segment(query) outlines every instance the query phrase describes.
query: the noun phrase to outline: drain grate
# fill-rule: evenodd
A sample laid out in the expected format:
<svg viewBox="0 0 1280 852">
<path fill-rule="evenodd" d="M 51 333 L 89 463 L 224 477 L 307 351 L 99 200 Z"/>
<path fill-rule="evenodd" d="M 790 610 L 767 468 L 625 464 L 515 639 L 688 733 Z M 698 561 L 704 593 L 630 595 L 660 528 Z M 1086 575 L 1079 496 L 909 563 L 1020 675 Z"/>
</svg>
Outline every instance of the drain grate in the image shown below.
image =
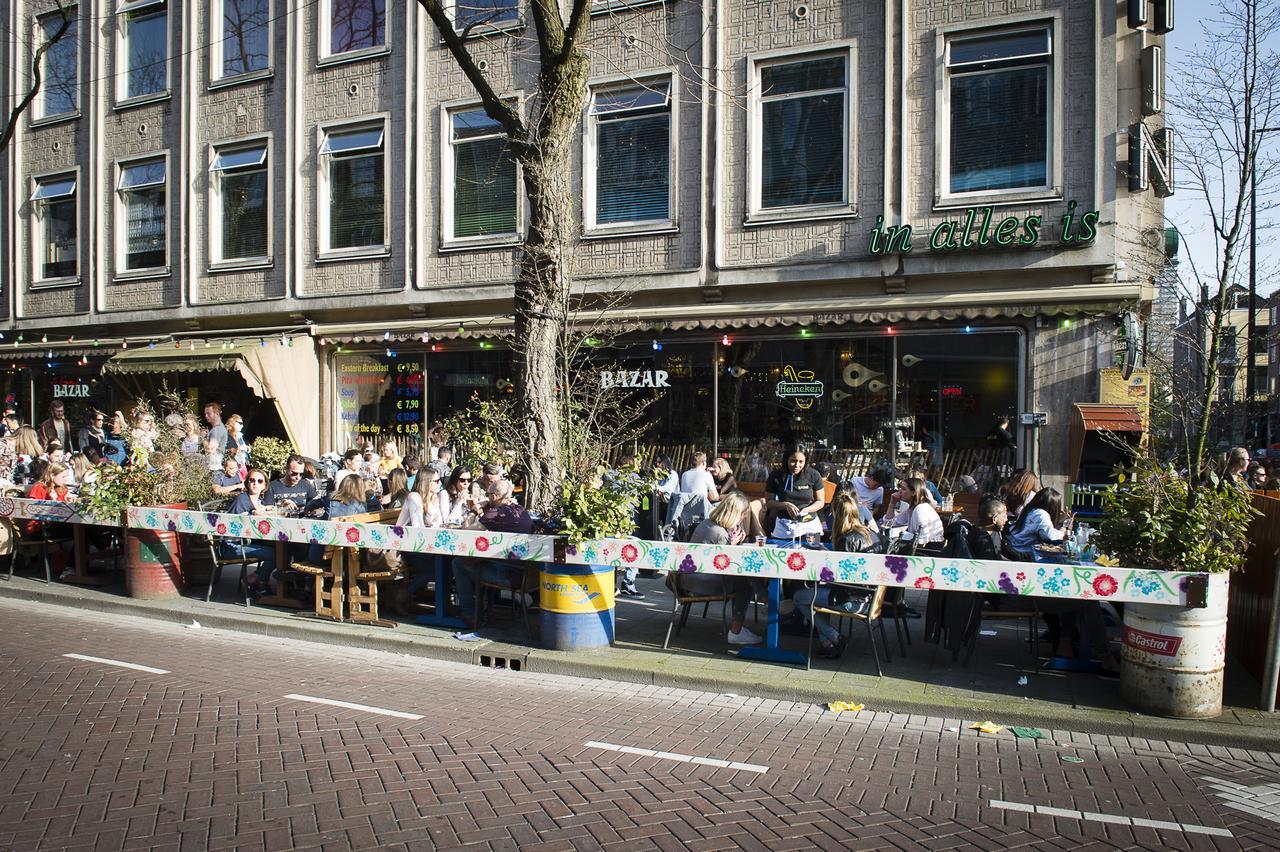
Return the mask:
<svg viewBox="0 0 1280 852">
<path fill-rule="evenodd" d="M 477 655 L 476 660 L 477 664 L 483 667 L 495 669 L 505 669 L 513 671 L 523 671 L 525 661 L 523 656 L 512 656 L 489 653 L 482 653 Z"/>
</svg>

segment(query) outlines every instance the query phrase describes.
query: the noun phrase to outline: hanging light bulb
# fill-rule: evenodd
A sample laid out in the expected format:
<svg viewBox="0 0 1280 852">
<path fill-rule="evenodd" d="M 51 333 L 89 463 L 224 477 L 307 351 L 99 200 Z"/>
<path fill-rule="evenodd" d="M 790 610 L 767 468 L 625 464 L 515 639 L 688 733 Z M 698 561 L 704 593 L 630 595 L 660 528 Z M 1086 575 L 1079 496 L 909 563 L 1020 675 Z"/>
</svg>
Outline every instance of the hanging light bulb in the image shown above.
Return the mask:
<svg viewBox="0 0 1280 852">
<path fill-rule="evenodd" d="M 265 338 L 260 338 L 260 346 L 265 348 L 266 344 Z"/>
<path fill-rule="evenodd" d="M 179 349 L 180 350 L 182 346 L 181 341 L 174 340 L 174 345 L 175 349 Z"/>
<path fill-rule="evenodd" d="M 96 337 L 93 342 L 93 347 L 98 347 L 100 344 L 99 340 Z M 0 335 L 0 339 L 2 339 L 2 335 Z"/>
<path fill-rule="evenodd" d="M 383 340 L 385 341 L 389 341 L 391 339 L 391 335 L 390 331 L 385 331 L 383 336 Z"/>
<path fill-rule="evenodd" d="M 148 348 L 154 350 L 155 348 L 155 341 L 153 340 L 154 341 L 149 341 Z"/>
<path fill-rule="evenodd" d="M 661 351 L 663 348 L 663 344 L 656 340 L 652 340 L 652 349 L 655 351 Z"/>
<path fill-rule="evenodd" d="M 74 340 L 74 335 L 70 335 L 72 336 L 68 336 L 67 341 L 70 345 Z"/>
<path fill-rule="evenodd" d="M 210 342 L 207 338 L 204 342 L 204 348 L 210 348 Z"/>
<path fill-rule="evenodd" d="M 421 335 L 421 342 L 424 344 L 428 343 L 429 339 L 429 331 L 424 330 Z"/>
<path fill-rule="evenodd" d="M 386 352 L 387 357 L 392 358 L 396 357 L 395 351 L 387 347 Z"/>
<path fill-rule="evenodd" d="M 128 340 L 126 339 L 122 339 L 122 348 L 126 350 L 128 349 Z"/>
<path fill-rule="evenodd" d="M 464 334 L 466 330 L 464 323 L 459 323 L 457 331 L 459 335 Z"/>
<path fill-rule="evenodd" d="M 283 333 L 281 333 L 280 342 L 280 346 L 284 347 L 288 345 L 288 340 L 287 336 Z"/>
<path fill-rule="evenodd" d="M 52 350 L 49 350 L 47 354 L 47 358 L 51 359 L 53 358 L 53 354 Z"/>
<path fill-rule="evenodd" d="M 191 341 L 189 345 L 189 350 L 193 352 L 195 351 L 196 347 L 195 341 Z"/>
<path fill-rule="evenodd" d="M 731 338 L 726 334 L 722 336 L 721 343 L 722 346 L 731 346 Z"/>
<path fill-rule="evenodd" d="M 327 346 L 326 339 L 322 337 L 318 339 L 318 346 L 323 347 Z"/>
<path fill-rule="evenodd" d="M 48 342 L 48 338 L 47 334 L 43 334 L 41 338 L 41 343 L 46 343 Z"/>
</svg>

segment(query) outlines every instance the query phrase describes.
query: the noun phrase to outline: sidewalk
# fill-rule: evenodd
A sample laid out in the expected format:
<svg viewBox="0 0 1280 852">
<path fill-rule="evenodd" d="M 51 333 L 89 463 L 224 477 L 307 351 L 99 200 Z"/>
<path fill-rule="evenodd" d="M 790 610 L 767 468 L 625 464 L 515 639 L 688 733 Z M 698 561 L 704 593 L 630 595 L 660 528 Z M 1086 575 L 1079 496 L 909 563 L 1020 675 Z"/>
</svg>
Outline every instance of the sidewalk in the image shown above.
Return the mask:
<svg viewBox="0 0 1280 852">
<path fill-rule="evenodd" d="M 455 641 L 450 631 L 404 623 L 393 629 L 319 621 L 284 610 L 234 604 L 230 582 L 209 604 L 194 596 L 168 601 L 139 601 L 125 597 L 122 585 L 88 588 L 15 577 L 11 583 L 0 579 L 0 597 L 144 617 L 209 628 L 374 649 L 417 656 L 542 672 L 814 703 L 840 699 L 864 703 L 869 711 L 892 711 L 1112 735 L 1270 749 L 1280 740 L 1280 715 L 1251 710 L 1260 689 L 1243 670 L 1228 666 L 1226 711 L 1211 722 L 1169 720 L 1135 714 L 1120 702 L 1116 682 L 1085 673 L 1032 672 L 1025 622 L 988 622 L 969 668 L 943 648 L 922 642 L 923 621 L 910 621 L 913 643 L 902 657 L 891 623 L 886 624 L 892 662 L 885 664 L 885 678 L 877 678 L 860 624 L 842 660 L 814 659 L 814 669 L 742 660 L 729 654 L 719 613 L 714 604 L 707 619 L 695 608 L 683 633 L 672 637 L 671 650 L 662 649 L 672 601 L 660 578 L 639 580 L 645 600 L 618 598 L 616 645 L 612 648 L 588 652 L 558 652 L 530 646 L 520 628 L 498 607 L 480 642 Z M 808 636 L 785 635 L 783 646 L 804 649 Z M 923 592 L 907 600 L 923 611 Z"/>
</svg>

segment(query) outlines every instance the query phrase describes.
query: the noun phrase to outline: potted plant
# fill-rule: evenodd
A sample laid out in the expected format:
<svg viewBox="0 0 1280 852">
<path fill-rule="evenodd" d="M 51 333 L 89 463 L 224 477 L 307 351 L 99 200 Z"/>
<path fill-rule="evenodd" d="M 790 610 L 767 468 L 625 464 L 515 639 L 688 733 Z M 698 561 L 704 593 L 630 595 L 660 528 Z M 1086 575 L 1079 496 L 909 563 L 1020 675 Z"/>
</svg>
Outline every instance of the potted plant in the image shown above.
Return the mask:
<svg viewBox="0 0 1280 852">
<path fill-rule="evenodd" d="M 267 472 L 269 478 L 273 479 L 279 477 L 285 470 L 289 457 L 297 452 L 291 442 L 271 437 L 259 437 L 251 445 L 250 456 L 253 466 L 261 468 Z"/>
<path fill-rule="evenodd" d="M 1134 603 L 1124 605 L 1124 663 L 1121 674 L 1121 693 L 1125 700 L 1147 712 L 1179 718 L 1209 718 L 1221 714 L 1229 574 L 1242 566 L 1248 543 L 1247 530 L 1254 513 L 1248 492 L 1229 484 L 1193 483 L 1166 465 L 1144 456 L 1136 458 L 1131 469 L 1118 475 L 1118 484 L 1103 496 L 1103 516 L 1095 540 L 1098 549 L 1126 568 L 1148 568 L 1153 572 L 1148 582 L 1164 582 L 1161 573 L 1169 571 L 1208 573 L 1207 604 L 1204 608 Z"/>
</svg>

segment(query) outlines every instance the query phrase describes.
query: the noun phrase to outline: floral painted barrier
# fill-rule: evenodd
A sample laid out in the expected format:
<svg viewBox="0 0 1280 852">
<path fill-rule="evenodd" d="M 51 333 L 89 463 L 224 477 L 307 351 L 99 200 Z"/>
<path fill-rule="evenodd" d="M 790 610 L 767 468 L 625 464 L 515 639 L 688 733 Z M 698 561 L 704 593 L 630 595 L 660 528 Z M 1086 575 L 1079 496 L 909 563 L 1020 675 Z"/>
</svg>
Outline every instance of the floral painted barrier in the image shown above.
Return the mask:
<svg viewBox="0 0 1280 852">
<path fill-rule="evenodd" d="M 563 563 L 646 569 L 662 572 L 700 573 L 893 586 L 1026 596 L 1188 606 L 1188 584 L 1194 577 L 1207 585 L 1225 582 L 1226 576 L 1091 566 L 951 559 L 939 557 L 867 554 L 751 546 L 725 546 L 629 539 L 591 541 L 564 554 Z M 556 562 L 556 537 L 453 529 L 417 528 L 269 516 L 264 517 L 131 506 L 126 516 L 129 527 L 193 534 L 395 550 L 468 557 Z M 0 499 L 0 517 L 86 522 L 78 516 L 53 517 L 47 501 Z"/>
</svg>

